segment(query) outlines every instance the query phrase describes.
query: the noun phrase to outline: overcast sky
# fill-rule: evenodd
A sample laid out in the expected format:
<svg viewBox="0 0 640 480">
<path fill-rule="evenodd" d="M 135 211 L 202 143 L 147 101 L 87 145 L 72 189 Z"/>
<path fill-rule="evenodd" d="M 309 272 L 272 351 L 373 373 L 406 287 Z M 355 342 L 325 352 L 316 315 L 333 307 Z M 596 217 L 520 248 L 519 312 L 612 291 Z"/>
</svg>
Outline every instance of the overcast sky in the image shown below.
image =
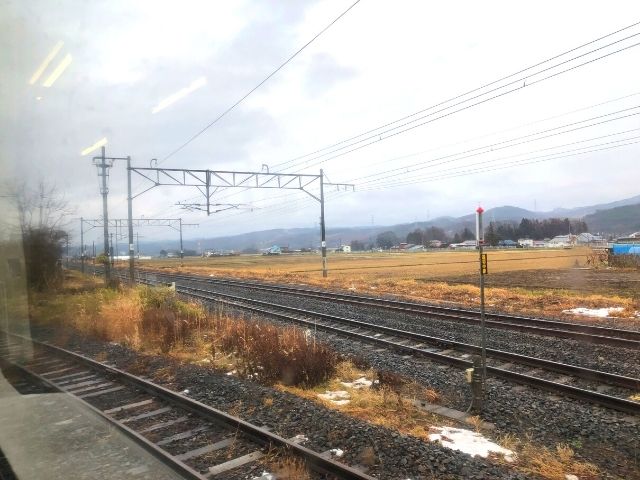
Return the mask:
<svg viewBox="0 0 640 480">
<path fill-rule="evenodd" d="M 81 151 L 106 137 L 108 156 L 132 156 L 134 166 L 147 166 L 153 157 L 164 167 L 259 171 L 265 163 L 274 171 L 316 174 L 323 167 L 330 182 L 354 182 L 356 193 L 327 191 L 327 226 L 390 224 L 473 212 L 479 202 L 486 208 L 505 205 L 541 210 L 608 202 L 639 194 L 639 183 L 640 95 L 640 26 L 636 26 L 456 101 L 468 101 L 437 114 L 432 109 L 408 120 L 431 114 L 429 123 L 388 138 L 381 130 L 364 143 L 375 143 L 338 157 L 313 155 L 282 165 L 278 165 L 443 102 L 640 21 L 640 1 L 443 2 L 363 0 L 240 105 L 174 156 L 163 159 L 227 109 L 352 4 L 354 0 L 254 2 L 167 1 L 1 1 L 0 27 L 1 85 L 0 153 L 9 164 L 3 177 L 55 183 L 76 206 L 77 217 L 96 218 L 102 215 L 96 168 Z M 160 186 L 135 199 L 134 217 L 182 218 L 201 227 L 184 232 L 186 237 L 216 236 L 270 228 L 316 226 L 319 205 L 302 191 L 225 189 L 212 201 L 243 204 L 242 209 L 211 215 L 185 212 L 174 204 L 179 201 L 201 202 L 195 189 Z M 126 217 L 126 172 L 123 163 L 116 163 L 110 173 L 110 216 Z M 36 81 L 30 82 L 49 54 L 53 57 Z M 133 178 L 137 192 L 149 186 L 140 179 Z M 172 236 L 161 230 L 150 230 L 147 236 Z M 549 68 L 545 72 L 523 80 L 525 75 Z"/>
</svg>

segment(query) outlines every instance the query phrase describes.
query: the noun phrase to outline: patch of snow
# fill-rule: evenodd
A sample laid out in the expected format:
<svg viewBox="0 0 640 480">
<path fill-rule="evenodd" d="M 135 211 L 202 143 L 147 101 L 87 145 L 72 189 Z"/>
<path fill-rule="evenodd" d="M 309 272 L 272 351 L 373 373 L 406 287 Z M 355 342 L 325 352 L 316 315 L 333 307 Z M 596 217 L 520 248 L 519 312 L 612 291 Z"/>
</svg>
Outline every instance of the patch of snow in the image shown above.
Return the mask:
<svg viewBox="0 0 640 480">
<path fill-rule="evenodd" d="M 565 476 L 565 480 L 579 480 L 579 477 L 575 475 L 571 474 L 566 474 Z"/>
<path fill-rule="evenodd" d="M 588 316 L 602 318 L 607 318 L 612 316 L 612 314 L 619 313 L 625 309 L 622 307 L 612 307 L 595 309 L 591 309 L 582 307 L 567 310 L 563 310 L 563 313 L 571 314 Z"/>
<path fill-rule="evenodd" d="M 370 286 L 370 289 L 375 290 L 378 288 L 375 286 Z"/>
<path fill-rule="evenodd" d="M 373 382 L 372 381 L 365 378 L 366 377 L 362 377 L 352 382 L 341 382 L 342 385 L 348 388 L 358 389 L 367 388 L 371 386 Z"/>
<path fill-rule="evenodd" d="M 181 393 L 185 395 L 188 395 L 190 393 L 189 389 L 184 389 Z"/>
<path fill-rule="evenodd" d="M 256 477 L 252 477 L 252 480 L 276 480 L 276 477 L 272 474 L 268 472 L 265 470 L 260 476 Z"/>
<path fill-rule="evenodd" d="M 463 452 L 473 456 L 477 455 L 486 458 L 491 453 L 503 454 L 506 461 L 510 462 L 514 460 L 515 453 L 492 442 L 480 434 L 469 430 L 445 426 L 446 427 L 430 427 L 435 433 L 429 434 L 429 440 L 434 441 L 438 441 L 445 447 Z"/>
<path fill-rule="evenodd" d="M 234 370 L 227 372 L 226 375 L 231 376 L 231 375 L 235 375 L 237 372 L 238 371 L 234 369 Z"/>
<path fill-rule="evenodd" d="M 337 405 L 342 405 L 346 404 L 350 402 L 350 396 L 348 392 L 343 390 L 339 390 L 337 391 L 327 391 L 323 394 L 318 394 L 318 397 L 331 402 Z"/>
<path fill-rule="evenodd" d="M 305 435 L 299 434 L 292 438 L 293 442 L 300 444 L 301 444 L 308 441 L 309 439 Z"/>
<path fill-rule="evenodd" d="M 356 291 L 356 287 L 352 287 L 354 286 L 350 287 L 347 289 L 351 291 Z"/>
<path fill-rule="evenodd" d="M 209 277 L 214 277 L 214 274 L 210 274 Z"/>
<path fill-rule="evenodd" d="M 344 451 L 343 450 L 338 448 L 334 448 L 329 450 L 332 455 L 337 457 L 341 457 L 344 455 Z"/>
</svg>

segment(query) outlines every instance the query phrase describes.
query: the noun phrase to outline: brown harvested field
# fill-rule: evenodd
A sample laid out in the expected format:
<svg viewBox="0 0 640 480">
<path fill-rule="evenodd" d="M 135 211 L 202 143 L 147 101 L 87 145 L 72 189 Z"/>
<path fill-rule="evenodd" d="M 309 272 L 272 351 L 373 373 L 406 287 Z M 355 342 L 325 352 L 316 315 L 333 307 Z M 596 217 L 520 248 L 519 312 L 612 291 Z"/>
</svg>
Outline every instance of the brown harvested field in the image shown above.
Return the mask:
<svg viewBox="0 0 640 480">
<path fill-rule="evenodd" d="M 175 272 L 188 272 L 204 275 L 229 276 L 278 282 L 312 285 L 332 289 L 379 295 L 391 294 L 414 300 L 453 303 L 470 307 L 478 307 L 478 251 L 438 251 L 414 253 L 372 253 L 330 254 L 328 258 L 329 278 L 321 278 L 321 256 L 312 254 L 269 256 L 249 255 L 231 257 L 185 258 L 181 268 L 179 259 L 154 260 L 141 262 L 144 267 Z M 637 288 L 640 272 L 626 272 L 586 269 L 589 248 L 552 250 L 488 250 L 487 306 L 495 310 L 545 316 L 562 316 L 584 322 L 590 318 L 563 315 L 562 310 L 577 307 L 599 308 L 616 306 L 626 308 L 619 319 L 610 322 L 635 328 L 640 322 L 634 313 L 640 309 Z"/>
<path fill-rule="evenodd" d="M 634 270 L 623 271 L 611 269 L 594 269 L 581 267 L 581 268 L 547 269 L 536 269 L 496 273 L 486 277 L 486 286 L 491 287 L 517 287 L 529 289 L 553 289 L 564 290 L 584 294 L 615 295 L 635 299 L 640 299 L 640 271 Z M 468 284 L 474 282 L 478 276 L 466 274 L 447 278 L 447 283 L 460 284 Z"/>
<path fill-rule="evenodd" d="M 387 279 L 442 279 L 447 277 L 475 273 L 478 269 L 478 251 L 457 251 L 445 250 L 434 252 L 406 253 L 372 253 L 328 254 L 328 266 L 331 278 L 348 279 L 355 277 L 377 279 L 382 276 Z M 201 258 L 184 258 L 184 268 L 194 272 L 263 277 L 290 275 L 321 278 L 321 259 L 319 254 L 284 254 L 273 256 L 253 255 Z M 566 268 L 585 265 L 589 249 L 582 248 L 567 250 L 524 250 L 520 249 L 488 251 L 490 272 L 504 272 L 535 269 L 551 269 Z M 175 268 L 180 266 L 180 259 L 158 260 L 144 261 L 144 265 L 156 268 Z"/>
</svg>

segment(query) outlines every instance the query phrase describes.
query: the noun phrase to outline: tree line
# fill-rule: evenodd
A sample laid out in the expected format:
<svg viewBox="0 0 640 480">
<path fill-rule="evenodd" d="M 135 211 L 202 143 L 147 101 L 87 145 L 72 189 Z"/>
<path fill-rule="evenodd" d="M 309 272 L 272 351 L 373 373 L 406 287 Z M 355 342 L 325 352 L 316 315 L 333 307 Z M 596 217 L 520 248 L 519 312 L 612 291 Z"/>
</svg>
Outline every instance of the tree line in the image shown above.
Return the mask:
<svg viewBox="0 0 640 480">
<path fill-rule="evenodd" d="M 588 227 L 585 221 L 579 220 L 575 220 L 555 218 L 540 220 L 523 218 L 519 224 L 515 222 L 490 222 L 485 232 L 485 241 L 489 244 L 495 246 L 502 240 L 512 240 L 516 241 L 521 238 L 525 238 L 535 240 L 541 240 L 562 235 L 583 233 L 588 231 Z"/>
</svg>

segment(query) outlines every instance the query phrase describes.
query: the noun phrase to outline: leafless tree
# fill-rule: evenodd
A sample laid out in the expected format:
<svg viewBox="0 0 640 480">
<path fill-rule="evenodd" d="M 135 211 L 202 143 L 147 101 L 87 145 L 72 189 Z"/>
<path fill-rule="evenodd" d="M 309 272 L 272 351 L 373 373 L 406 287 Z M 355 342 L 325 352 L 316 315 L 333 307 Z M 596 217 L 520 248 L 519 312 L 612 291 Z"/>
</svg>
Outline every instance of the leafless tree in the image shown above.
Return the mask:
<svg viewBox="0 0 640 480">
<path fill-rule="evenodd" d="M 63 193 L 54 185 L 48 185 L 44 181 L 40 181 L 36 187 L 29 188 L 26 184 L 22 184 L 16 191 L 15 195 L 19 217 L 20 225 L 23 232 L 35 229 L 52 231 L 64 229 L 68 225 L 70 216 L 74 213 L 74 209 L 71 208 Z"/>
<path fill-rule="evenodd" d="M 64 243 L 68 242 L 68 234 L 64 229 L 68 226 L 73 210 L 64 196 L 55 186 L 41 181 L 34 187 L 23 184 L 15 188 L 15 199 L 22 237 L 28 283 L 33 288 L 40 290 L 57 285 L 61 280 L 61 261 Z"/>
</svg>

